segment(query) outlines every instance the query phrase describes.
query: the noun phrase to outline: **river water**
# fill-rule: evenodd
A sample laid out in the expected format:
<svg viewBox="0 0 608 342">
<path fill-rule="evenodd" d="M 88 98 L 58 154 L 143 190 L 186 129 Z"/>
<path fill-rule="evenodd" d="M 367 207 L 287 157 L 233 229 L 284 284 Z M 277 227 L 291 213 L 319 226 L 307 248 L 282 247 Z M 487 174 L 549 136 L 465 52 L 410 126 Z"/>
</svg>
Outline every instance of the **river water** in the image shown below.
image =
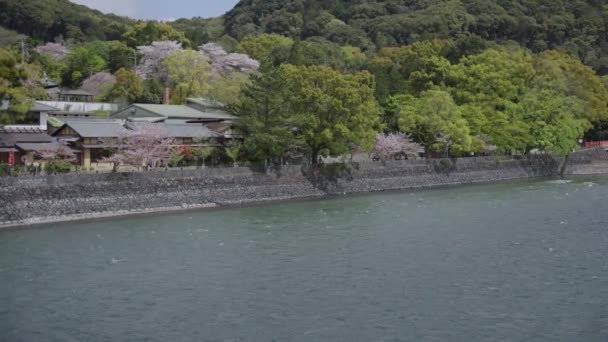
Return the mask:
<svg viewBox="0 0 608 342">
<path fill-rule="evenodd" d="M 289 202 L 257 207 L 223 209 L 173 215 L 143 217 L 84 223 L 58 224 L 32 229 L 0 232 L 0 341 L 432 341 L 608 341 L 608 178 L 520 182 L 405 193 L 388 193 L 306 202 Z"/>
</svg>

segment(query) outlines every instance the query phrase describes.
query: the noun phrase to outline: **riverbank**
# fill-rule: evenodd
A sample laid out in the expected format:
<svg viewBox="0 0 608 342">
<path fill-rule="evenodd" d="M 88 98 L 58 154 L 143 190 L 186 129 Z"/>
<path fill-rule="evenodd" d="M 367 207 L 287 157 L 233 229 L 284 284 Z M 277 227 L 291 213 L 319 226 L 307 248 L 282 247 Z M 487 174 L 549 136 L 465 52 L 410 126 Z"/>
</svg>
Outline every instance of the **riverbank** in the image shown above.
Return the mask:
<svg viewBox="0 0 608 342">
<path fill-rule="evenodd" d="M 298 166 L 289 166 L 267 173 L 256 172 L 248 168 L 237 168 L 157 171 L 136 173 L 92 174 L 79 174 L 10 178 L 0 178 L 0 228 L 26 226 L 41 224 L 146 214 L 299 199 L 305 199 L 339 195 L 484 183 L 558 176 L 562 159 L 544 155 L 521 159 L 510 159 L 495 157 L 431 160 L 394 161 L 384 163 L 362 163 L 352 166 L 337 164 L 329 165 L 320 169 L 311 170 Z M 589 151 L 569 156 L 565 175 L 608 174 L 608 153 L 597 151 Z"/>
</svg>

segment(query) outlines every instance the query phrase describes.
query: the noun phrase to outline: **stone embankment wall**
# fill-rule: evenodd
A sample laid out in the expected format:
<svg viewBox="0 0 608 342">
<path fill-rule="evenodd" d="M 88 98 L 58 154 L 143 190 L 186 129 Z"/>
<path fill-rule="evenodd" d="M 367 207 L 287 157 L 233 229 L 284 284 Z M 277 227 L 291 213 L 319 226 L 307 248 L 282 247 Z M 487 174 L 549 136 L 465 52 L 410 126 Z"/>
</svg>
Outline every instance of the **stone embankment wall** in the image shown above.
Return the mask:
<svg viewBox="0 0 608 342">
<path fill-rule="evenodd" d="M 351 166 L 336 164 L 313 170 L 295 166 L 284 167 L 279 171 L 262 173 L 243 168 L 155 171 L 136 173 L 78 174 L 40 176 L 36 177 L 0 178 L 0 227 L 113 216 L 282 200 L 319 197 L 329 195 L 346 194 L 501 181 L 514 179 L 557 176 L 562 162 L 547 155 L 518 160 L 491 157 L 455 159 L 396 161 L 384 163 L 362 163 Z M 600 162 L 607 167 L 603 169 L 608 174 L 608 154 L 574 155 L 569 160 L 568 174 L 598 173 Z"/>
<path fill-rule="evenodd" d="M 591 175 L 608 174 L 608 152 L 601 148 L 590 150 L 580 153 L 572 154 L 568 159 L 565 175 Z"/>
</svg>

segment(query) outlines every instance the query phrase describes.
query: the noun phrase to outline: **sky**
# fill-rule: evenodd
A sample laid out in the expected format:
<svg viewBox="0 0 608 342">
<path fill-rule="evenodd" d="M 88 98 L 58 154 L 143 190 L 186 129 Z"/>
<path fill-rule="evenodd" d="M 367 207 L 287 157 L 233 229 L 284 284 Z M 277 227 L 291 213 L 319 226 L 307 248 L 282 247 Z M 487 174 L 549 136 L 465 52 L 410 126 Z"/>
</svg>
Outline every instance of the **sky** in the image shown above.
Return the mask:
<svg viewBox="0 0 608 342">
<path fill-rule="evenodd" d="M 198 16 L 203 17 L 215 17 L 223 14 L 232 8 L 239 0 L 71 0 L 72 2 L 85 5 L 103 12 L 116 14 L 141 19 L 173 20 L 180 18 L 189 18 Z"/>
</svg>

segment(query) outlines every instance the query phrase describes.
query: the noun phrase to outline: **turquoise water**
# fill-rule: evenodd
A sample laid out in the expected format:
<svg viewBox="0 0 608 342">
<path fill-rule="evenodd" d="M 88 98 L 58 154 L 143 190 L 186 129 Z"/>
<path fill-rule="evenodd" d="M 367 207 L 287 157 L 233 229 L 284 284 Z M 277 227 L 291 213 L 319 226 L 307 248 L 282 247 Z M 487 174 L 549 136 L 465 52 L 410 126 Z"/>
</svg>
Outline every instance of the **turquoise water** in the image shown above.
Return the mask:
<svg viewBox="0 0 608 342">
<path fill-rule="evenodd" d="M 306 202 L 289 202 L 257 207 L 236 208 L 85 223 L 56 224 L 34 229 L 0 232 L 0 341 L 507 341 L 608 341 L 608 178 L 567 181 L 521 182 L 406 193 L 389 193 Z"/>
</svg>

